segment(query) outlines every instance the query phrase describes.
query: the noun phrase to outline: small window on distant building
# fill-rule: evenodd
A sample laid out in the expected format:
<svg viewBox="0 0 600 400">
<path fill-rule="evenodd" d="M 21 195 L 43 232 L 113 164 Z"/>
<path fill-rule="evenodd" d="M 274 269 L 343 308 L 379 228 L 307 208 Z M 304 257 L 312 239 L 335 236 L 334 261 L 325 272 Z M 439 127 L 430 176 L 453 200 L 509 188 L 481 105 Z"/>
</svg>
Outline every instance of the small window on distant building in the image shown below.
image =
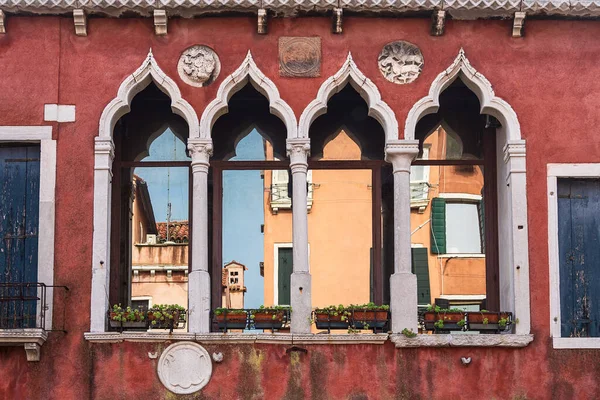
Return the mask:
<svg viewBox="0 0 600 400">
<path fill-rule="evenodd" d="M 447 253 L 481 253 L 481 237 L 480 226 L 479 207 L 477 203 L 454 203 L 446 202 L 446 249 Z"/>
</svg>

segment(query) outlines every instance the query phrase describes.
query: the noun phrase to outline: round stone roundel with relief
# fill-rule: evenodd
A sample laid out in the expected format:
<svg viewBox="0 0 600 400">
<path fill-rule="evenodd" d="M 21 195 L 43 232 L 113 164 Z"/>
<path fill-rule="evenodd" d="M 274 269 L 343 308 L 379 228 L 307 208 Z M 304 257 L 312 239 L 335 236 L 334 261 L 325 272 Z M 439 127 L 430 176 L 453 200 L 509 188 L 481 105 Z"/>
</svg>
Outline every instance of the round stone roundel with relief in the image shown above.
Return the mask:
<svg viewBox="0 0 600 400">
<path fill-rule="evenodd" d="M 378 60 L 378 66 L 383 76 L 390 82 L 398 84 L 405 84 L 413 82 L 418 77 L 422 70 L 424 64 L 424 60 L 420 49 L 414 44 L 404 41 L 396 41 L 385 45 L 379 55 Z"/>
<path fill-rule="evenodd" d="M 158 362 L 158 375 L 161 382 L 167 389 L 176 394 L 189 394 L 194 393 L 202 389 L 210 380 L 212 373 L 212 362 L 209 354 L 203 347 L 196 343 L 192 342 L 179 342 L 171 345 L 163 352 Z"/>
<path fill-rule="evenodd" d="M 192 86 L 199 87 L 203 87 L 208 85 L 215 81 L 219 74 L 221 66 L 220 61 L 217 55 L 210 47 L 202 45 L 196 45 L 186 49 L 182 54 L 178 63 L 178 73 L 183 81 Z"/>
</svg>

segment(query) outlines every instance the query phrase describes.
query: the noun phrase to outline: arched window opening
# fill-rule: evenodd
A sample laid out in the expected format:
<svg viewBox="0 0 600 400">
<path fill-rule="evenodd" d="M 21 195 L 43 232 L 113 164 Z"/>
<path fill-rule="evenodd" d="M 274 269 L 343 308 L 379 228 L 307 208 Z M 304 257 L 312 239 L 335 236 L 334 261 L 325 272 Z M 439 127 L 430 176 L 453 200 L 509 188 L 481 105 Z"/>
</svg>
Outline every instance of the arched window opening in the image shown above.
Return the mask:
<svg viewBox="0 0 600 400">
<path fill-rule="evenodd" d="M 393 183 L 391 168 L 384 160 L 385 134 L 380 123 L 368 115 L 369 110 L 365 101 L 352 86 L 348 84 L 328 100 L 326 113 L 318 117 L 311 125 L 309 132 L 311 143 L 311 156 L 309 160 L 309 172 L 311 176 L 312 204 L 308 218 L 308 232 L 310 273 L 312 277 L 312 306 L 318 308 L 334 305 L 364 304 L 370 302 L 389 305 L 389 277 L 393 272 Z"/>
<path fill-rule="evenodd" d="M 176 304 L 188 309 L 188 273 L 190 254 L 188 243 L 191 234 L 190 215 L 190 159 L 187 154 L 188 125 L 182 118 L 171 112 L 171 99 L 152 83 L 133 98 L 130 112 L 118 121 L 114 130 L 115 158 L 113 164 L 111 225 L 111 265 L 110 304 L 120 304 L 145 309 L 162 304 Z M 154 329 L 167 328 L 158 323 L 150 325 Z M 184 322 L 175 325 L 175 329 L 184 329 Z M 120 324 L 110 323 L 121 329 Z"/>
<path fill-rule="evenodd" d="M 210 162 L 209 189 L 209 224 L 211 247 L 210 260 L 212 303 L 213 311 L 221 307 L 231 309 L 256 309 L 261 306 L 290 305 L 292 264 L 292 222 L 291 179 L 286 148 L 287 131 L 284 123 L 276 116 L 270 113 L 269 100 L 254 88 L 252 83 L 248 83 L 230 98 L 227 112 L 216 121 L 212 129 L 213 155 Z M 252 321 L 225 327 L 214 318 L 213 330 L 267 329 Z M 289 319 L 283 325 L 273 327 L 279 330 L 289 330 Z"/>
<path fill-rule="evenodd" d="M 479 98 L 458 78 L 441 93 L 439 100 L 440 105 L 437 113 L 427 115 L 417 123 L 415 137 L 419 142 L 419 154 L 411 169 L 411 227 L 412 267 L 418 282 L 418 304 L 421 309 L 434 302 L 443 308 L 460 307 L 468 311 L 486 310 L 500 311 L 498 243 L 496 128 L 501 126 L 493 117 L 480 114 Z"/>
</svg>

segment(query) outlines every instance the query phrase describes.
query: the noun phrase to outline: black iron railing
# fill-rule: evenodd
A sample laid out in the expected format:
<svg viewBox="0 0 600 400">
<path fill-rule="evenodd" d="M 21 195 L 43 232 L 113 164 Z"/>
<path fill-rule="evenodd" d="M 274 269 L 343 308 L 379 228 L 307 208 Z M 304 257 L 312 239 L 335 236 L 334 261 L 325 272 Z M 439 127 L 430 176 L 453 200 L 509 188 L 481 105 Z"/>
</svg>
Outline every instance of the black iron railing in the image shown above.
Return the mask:
<svg viewBox="0 0 600 400">
<path fill-rule="evenodd" d="M 0 329 L 25 329 L 34 328 L 45 329 L 46 324 L 46 312 L 48 309 L 47 296 L 49 288 L 61 288 L 68 291 L 67 286 L 51 285 L 47 285 L 40 282 L 18 283 L 4 283 L 0 282 Z"/>
</svg>

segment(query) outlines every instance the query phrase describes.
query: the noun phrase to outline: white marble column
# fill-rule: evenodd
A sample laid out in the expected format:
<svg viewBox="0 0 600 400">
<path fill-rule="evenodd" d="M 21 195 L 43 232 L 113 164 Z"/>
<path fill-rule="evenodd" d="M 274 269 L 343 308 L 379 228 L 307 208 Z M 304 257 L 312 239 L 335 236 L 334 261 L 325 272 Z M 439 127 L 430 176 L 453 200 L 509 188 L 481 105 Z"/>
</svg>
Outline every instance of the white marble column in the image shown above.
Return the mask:
<svg viewBox="0 0 600 400">
<path fill-rule="evenodd" d="M 192 197 L 193 213 L 192 217 L 191 268 L 188 280 L 188 329 L 190 333 L 210 333 L 211 282 L 209 273 L 208 250 L 208 181 L 209 159 L 212 154 L 212 139 L 190 139 L 187 144 L 192 160 L 193 190 Z"/>
<path fill-rule="evenodd" d="M 291 276 L 291 302 L 292 310 L 291 333 L 310 333 L 310 316 L 312 308 L 311 297 L 311 276 L 309 270 L 307 205 L 307 173 L 308 167 L 307 160 L 310 149 L 310 139 L 288 139 L 287 144 L 287 152 L 289 156 L 293 183 L 292 213 L 293 225 L 293 272 Z"/>
<path fill-rule="evenodd" d="M 508 167 L 508 174 L 506 181 L 502 183 L 509 190 L 511 208 L 509 224 L 505 230 L 500 230 L 499 235 L 503 235 L 505 231 L 510 231 L 509 235 L 512 239 L 512 250 L 509 254 L 511 258 L 508 264 L 512 270 L 499 268 L 501 276 L 507 274 L 512 276 L 512 292 L 506 287 L 501 284 L 500 291 L 502 309 L 511 310 L 507 304 L 507 299 L 514 299 L 514 316 L 520 321 L 515 326 L 515 333 L 525 335 L 530 333 L 531 321 L 530 322 L 529 263 L 527 202 L 526 179 L 526 149 L 525 140 L 509 140 L 504 149 L 504 160 Z M 499 180 L 499 185 L 503 182 Z"/>
<path fill-rule="evenodd" d="M 91 332 L 105 332 L 107 322 L 107 313 L 109 305 L 110 275 L 110 217 L 112 170 L 112 165 L 114 157 L 114 144 L 111 137 L 95 137 L 95 146 L 94 186 L 93 247 L 91 304 Z"/>
<path fill-rule="evenodd" d="M 393 164 L 394 184 L 394 273 L 390 279 L 390 294 L 391 302 L 390 306 L 392 314 L 392 331 L 398 333 L 407 328 L 417 332 L 418 319 L 417 312 L 417 278 L 411 271 L 411 254 L 410 191 L 410 168 L 412 162 L 418 154 L 418 141 L 408 140 L 398 140 L 386 143 L 386 161 Z"/>
</svg>

